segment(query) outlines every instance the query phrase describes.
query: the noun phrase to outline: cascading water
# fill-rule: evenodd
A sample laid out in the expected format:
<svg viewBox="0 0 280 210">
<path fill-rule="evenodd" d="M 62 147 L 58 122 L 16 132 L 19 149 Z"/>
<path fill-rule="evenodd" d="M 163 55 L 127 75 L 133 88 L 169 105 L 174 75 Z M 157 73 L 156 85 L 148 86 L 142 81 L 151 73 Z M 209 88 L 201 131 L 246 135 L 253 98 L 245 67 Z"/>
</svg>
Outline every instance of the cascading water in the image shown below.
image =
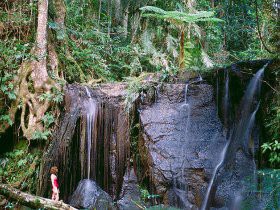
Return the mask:
<svg viewBox="0 0 280 210">
<path fill-rule="evenodd" d="M 252 113 L 247 130 L 246 137 L 248 140 L 249 141 L 251 134 L 251 132 L 255 123 L 255 120 L 256 114 L 259 108 L 260 104 L 260 102 L 259 102 L 254 112 Z M 256 172 L 257 168 L 255 158 L 255 149 L 254 142 L 253 142 L 251 150 L 253 158 L 253 167 L 254 167 L 252 184 L 255 186 L 257 182 L 257 174 Z M 243 146 L 246 148 L 245 146 L 249 145 L 249 142 L 246 142 L 248 143 Z"/>
<path fill-rule="evenodd" d="M 187 94 L 188 96 L 189 83 L 186 83 L 185 88 L 184 100 L 184 104 L 182 105 L 182 109 L 183 107 L 185 111 L 186 109 L 187 115 L 187 119 L 185 132 L 186 136 L 188 132 L 188 128 L 190 120 L 190 104 L 188 103 Z"/>
<path fill-rule="evenodd" d="M 230 161 L 232 154 L 235 154 L 238 149 L 242 148 L 246 153 L 248 149 L 248 140 L 250 137 L 252 128 L 253 128 L 256 113 L 260 105 L 254 108 L 254 98 L 257 97 L 260 91 L 261 80 L 263 76 L 264 71 L 268 64 L 266 64 L 258 71 L 250 81 L 248 85 L 240 105 L 240 115 L 240 119 L 236 119 L 239 121 L 236 126 L 233 130 L 222 152 L 220 160 L 218 164 L 215 168 L 206 192 L 201 208 L 201 210 L 205 210 L 210 208 L 210 196 L 213 190 L 213 188 L 218 172 L 223 165 Z M 224 92 L 227 94 L 227 91 Z"/>
<path fill-rule="evenodd" d="M 244 139 L 248 141 L 246 142 L 244 142 L 243 148 L 247 148 L 247 145 L 249 145 L 249 142 L 252 130 L 255 123 L 255 117 L 260 105 L 260 101 L 252 114 L 249 121 L 248 126 L 246 129 L 245 137 Z M 237 210 L 240 209 L 241 204 L 243 200 L 243 198 L 242 193 L 245 189 L 244 185 L 237 193 L 234 198 L 233 202 L 232 207 L 233 210 Z M 256 171 L 257 169 L 255 159 L 254 150 L 254 146 L 253 144 L 253 148 L 251 148 L 253 160 L 253 176 L 251 186 L 256 186 L 257 182 L 257 175 Z M 255 190 L 257 189 L 252 189 Z"/>
<path fill-rule="evenodd" d="M 89 98 L 85 106 L 86 124 L 86 138 L 87 156 L 87 179 L 90 179 L 91 167 L 92 162 L 91 161 L 92 140 L 94 131 L 96 117 L 96 113 L 97 109 L 96 103 L 91 97 L 91 95 L 87 87 L 85 87 L 88 98 Z"/>
<path fill-rule="evenodd" d="M 219 115 L 219 83 L 218 70 L 216 73 L 216 104 L 217 108 L 216 111 L 218 117 Z"/>
<path fill-rule="evenodd" d="M 223 109 L 224 123 L 227 130 L 227 134 L 229 134 L 229 127 L 230 129 L 229 120 L 229 111 L 230 107 L 229 94 L 229 73 L 227 69 L 225 72 L 225 83 L 224 92 L 223 105 Z M 228 139 L 228 136 L 227 137 Z"/>
<path fill-rule="evenodd" d="M 48 188 L 49 184 L 47 175 L 50 167 L 56 164 L 60 169 L 60 179 L 63 184 L 60 189 L 62 199 L 67 201 L 69 197 L 74 191 L 80 180 L 89 178 L 95 180 L 100 187 L 115 198 L 121 190 L 124 172 L 127 167 L 127 162 L 130 152 L 129 123 L 128 115 L 125 110 L 123 99 L 124 94 L 122 90 L 124 86 L 106 85 L 102 86 L 102 91 L 100 87 L 92 89 L 75 84 L 65 86 L 65 110 L 57 130 L 54 134 L 55 140 L 49 147 L 48 152 L 44 158 L 42 165 L 42 172 L 40 172 L 40 181 L 37 193 L 44 196 L 48 196 Z"/>
<path fill-rule="evenodd" d="M 214 181 L 215 181 L 218 170 L 221 168 L 225 161 L 226 154 L 228 150 L 229 144 L 230 146 L 230 141 L 227 141 L 227 142 L 221 154 L 220 162 L 218 164 L 215 168 L 209 184 L 206 193 L 205 198 L 202 205 L 201 210 L 206 210 L 208 208 L 210 200 L 210 194 L 212 193 Z"/>
<path fill-rule="evenodd" d="M 187 83 L 185 87 L 185 94 L 184 98 L 185 100 L 185 104 L 187 104 L 187 98 L 188 88 L 189 84 Z"/>
<path fill-rule="evenodd" d="M 186 158 L 186 152 L 185 154 L 186 146 L 188 145 L 187 141 L 188 137 L 188 131 L 190 119 L 190 105 L 188 102 L 188 97 L 189 83 L 187 82 L 185 86 L 184 97 L 184 102 L 181 107 L 182 115 L 186 117 L 186 122 L 184 130 L 185 134 L 185 138 L 182 138 L 181 143 L 181 145 L 180 160 L 173 160 L 182 162 L 180 168 L 181 169 L 177 175 L 173 175 L 173 191 L 177 197 L 177 201 L 176 203 L 177 207 L 182 208 L 180 207 L 188 206 L 188 202 L 186 198 L 187 188 L 186 190 L 187 187 L 184 182 L 185 178 L 184 179 L 185 171 L 185 165 L 187 161 Z"/>
</svg>

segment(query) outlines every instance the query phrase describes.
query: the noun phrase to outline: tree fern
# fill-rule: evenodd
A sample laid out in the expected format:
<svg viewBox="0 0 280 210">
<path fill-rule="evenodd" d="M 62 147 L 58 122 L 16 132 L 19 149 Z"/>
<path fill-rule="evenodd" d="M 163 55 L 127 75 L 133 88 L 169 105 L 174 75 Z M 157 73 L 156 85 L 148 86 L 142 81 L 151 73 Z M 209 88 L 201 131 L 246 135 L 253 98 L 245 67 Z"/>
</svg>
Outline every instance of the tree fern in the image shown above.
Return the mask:
<svg viewBox="0 0 280 210">
<path fill-rule="evenodd" d="M 222 22 L 222 20 L 214 17 L 214 12 L 206 11 L 198 11 L 195 13 L 188 13 L 177 11 L 166 11 L 157 7 L 150 6 L 146 6 L 139 9 L 143 12 L 142 15 L 144 17 L 151 17 L 165 20 L 174 24 L 178 24 L 181 25 L 187 23 L 201 22 L 205 21 L 216 22 Z"/>
<path fill-rule="evenodd" d="M 201 22 L 222 22 L 222 20 L 214 17 L 214 12 L 208 11 L 197 11 L 192 8 L 192 13 L 183 12 L 183 8 L 181 11 L 166 11 L 160 8 L 151 6 L 147 6 L 140 8 L 143 17 L 154 18 L 163 20 L 169 22 L 175 26 L 180 30 L 180 44 L 179 63 L 179 67 L 181 70 L 185 68 L 185 46 L 184 41 L 185 37 L 186 23 L 190 34 L 191 24 L 194 25 L 194 30 L 200 40 L 201 35 L 201 31 L 199 27 L 194 23 Z M 204 51 L 200 51 L 199 57 L 203 59 L 202 61 L 207 67 L 213 66 L 213 64 L 208 56 Z M 186 60 L 189 64 L 192 60 Z M 188 59 L 193 56 L 188 57 Z"/>
</svg>

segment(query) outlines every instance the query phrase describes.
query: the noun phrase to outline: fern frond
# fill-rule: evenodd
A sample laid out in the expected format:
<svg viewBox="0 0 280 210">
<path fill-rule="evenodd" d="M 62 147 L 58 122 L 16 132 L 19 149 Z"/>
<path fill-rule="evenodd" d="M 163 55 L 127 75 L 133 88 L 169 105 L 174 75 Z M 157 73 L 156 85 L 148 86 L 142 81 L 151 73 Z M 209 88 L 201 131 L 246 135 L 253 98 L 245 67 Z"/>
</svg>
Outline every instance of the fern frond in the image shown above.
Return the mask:
<svg viewBox="0 0 280 210">
<path fill-rule="evenodd" d="M 180 25 L 186 23 L 193 23 L 202 21 L 217 22 L 222 22 L 224 21 L 218 18 L 214 18 L 214 13 L 209 11 L 198 11 L 195 13 L 188 13 L 177 11 L 166 11 L 161 9 L 157 7 L 150 6 L 146 6 L 139 9 L 143 12 L 142 15 L 144 17 L 162 19 L 177 25 L 177 24 Z"/>
<path fill-rule="evenodd" d="M 174 58 L 178 57 L 179 53 L 178 55 L 177 49 L 178 43 L 178 39 L 174 38 L 172 35 L 168 34 L 166 38 L 167 51 L 172 54 Z"/>
<path fill-rule="evenodd" d="M 203 64 L 207 67 L 205 68 L 212 68 L 214 65 L 213 61 L 211 60 L 207 53 L 203 50 L 201 50 L 201 55 Z"/>
<path fill-rule="evenodd" d="M 142 10 L 144 12 L 153 12 L 159 14 L 164 14 L 168 13 L 164 10 L 160 8 L 152 6 L 146 6 L 139 9 Z"/>
<path fill-rule="evenodd" d="M 153 35 L 150 31 L 146 30 L 145 30 L 141 36 L 141 43 L 143 48 L 146 53 L 154 53 L 154 51 L 156 51 L 154 46 L 153 45 L 152 38 L 153 40 Z"/>
</svg>

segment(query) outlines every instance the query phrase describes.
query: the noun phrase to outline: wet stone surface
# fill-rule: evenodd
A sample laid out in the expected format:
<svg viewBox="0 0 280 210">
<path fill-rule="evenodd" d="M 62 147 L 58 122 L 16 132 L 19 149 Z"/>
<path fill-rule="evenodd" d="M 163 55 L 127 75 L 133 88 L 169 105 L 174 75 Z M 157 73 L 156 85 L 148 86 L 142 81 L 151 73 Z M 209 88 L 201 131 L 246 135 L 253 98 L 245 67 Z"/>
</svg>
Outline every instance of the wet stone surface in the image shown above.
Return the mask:
<svg viewBox="0 0 280 210">
<path fill-rule="evenodd" d="M 226 140 L 224 136 L 222 124 L 217 116 L 212 86 L 206 84 L 194 85 L 189 85 L 186 100 L 185 99 L 185 84 L 170 85 L 166 84 L 161 89 L 155 103 L 151 105 L 143 105 L 140 110 L 140 117 L 142 129 L 141 145 L 142 157 L 143 161 L 147 164 L 151 179 L 157 194 L 163 196 L 165 203 L 182 208 L 189 209 L 194 209 L 201 204 L 206 187 L 214 168 L 218 162 L 219 156 L 225 144 Z"/>
</svg>

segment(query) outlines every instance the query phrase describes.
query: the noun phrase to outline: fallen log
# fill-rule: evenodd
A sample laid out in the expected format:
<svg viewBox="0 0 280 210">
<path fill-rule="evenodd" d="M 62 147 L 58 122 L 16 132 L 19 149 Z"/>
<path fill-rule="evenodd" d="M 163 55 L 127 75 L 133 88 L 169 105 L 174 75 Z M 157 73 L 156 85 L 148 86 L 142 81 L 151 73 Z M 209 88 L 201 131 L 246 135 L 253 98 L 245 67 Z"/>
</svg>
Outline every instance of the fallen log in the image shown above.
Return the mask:
<svg viewBox="0 0 280 210">
<path fill-rule="evenodd" d="M 42 208 L 46 209 L 65 210 L 75 210 L 77 209 L 73 207 L 60 201 L 54 201 L 50 199 L 45 198 L 33 195 L 23 192 L 8 185 L 0 183 L 0 194 L 10 199 L 17 201 L 21 204 L 31 208 L 37 209 Z"/>
</svg>

